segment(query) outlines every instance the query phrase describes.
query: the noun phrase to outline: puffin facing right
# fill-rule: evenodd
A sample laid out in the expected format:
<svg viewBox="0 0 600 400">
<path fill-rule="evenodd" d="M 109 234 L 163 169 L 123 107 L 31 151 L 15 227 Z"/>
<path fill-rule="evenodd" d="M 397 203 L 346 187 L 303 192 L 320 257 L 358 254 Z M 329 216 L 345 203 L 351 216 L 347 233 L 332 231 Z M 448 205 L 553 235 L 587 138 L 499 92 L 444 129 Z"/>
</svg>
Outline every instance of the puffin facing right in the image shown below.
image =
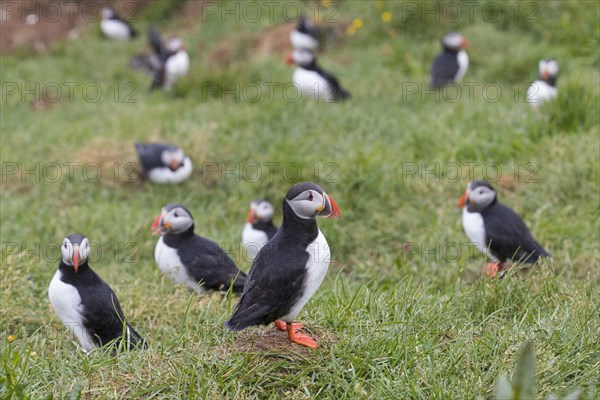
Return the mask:
<svg viewBox="0 0 600 400">
<path fill-rule="evenodd" d="M 310 336 L 300 333 L 301 325 L 292 323 L 304 306 L 317 290 L 325 277 L 330 261 L 330 250 L 327 242 L 317 225 L 315 217 L 335 218 L 340 216 L 340 211 L 335 201 L 323 191 L 317 183 L 305 182 L 297 184 L 290 188 L 283 201 L 283 222 L 277 233 L 259 252 L 246 279 L 242 295 L 231 317 L 225 324 L 228 330 L 239 331 L 254 325 L 267 325 L 274 321 L 278 329 L 287 330 L 289 341 L 311 348 L 317 348 L 317 342 Z"/>
<path fill-rule="evenodd" d="M 539 79 L 534 82 L 528 87 L 527 94 L 527 102 L 531 104 L 533 107 L 537 107 L 543 102 L 554 99 L 557 95 L 556 82 L 559 69 L 559 65 L 555 59 L 551 58 L 540 60 L 539 65 Z"/>
<path fill-rule="evenodd" d="M 436 57 L 431 68 L 431 78 L 430 89 L 438 89 L 448 84 L 459 82 L 464 76 L 468 68 L 469 62 L 469 58 L 465 50 L 469 46 L 467 41 L 460 33 L 452 32 L 445 35 L 442 40 L 443 52 Z"/>
<path fill-rule="evenodd" d="M 540 245 L 536 241 L 523 220 L 512 209 L 497 202 L 495 189 L 486 181 L 481 180 L 469 182 L 465 192 L 458 203 L 458 207 L 463 209 L 462 220 L 465 232 L 469 238 L 490 260 L 486 266 L 486 275 L 494 276 L 505 268 L 507 263 L 512 261 L 527 264 L 532 264 L 536 262 L 542 257 L 550 257 L 549 253 Z"/>
</svg>

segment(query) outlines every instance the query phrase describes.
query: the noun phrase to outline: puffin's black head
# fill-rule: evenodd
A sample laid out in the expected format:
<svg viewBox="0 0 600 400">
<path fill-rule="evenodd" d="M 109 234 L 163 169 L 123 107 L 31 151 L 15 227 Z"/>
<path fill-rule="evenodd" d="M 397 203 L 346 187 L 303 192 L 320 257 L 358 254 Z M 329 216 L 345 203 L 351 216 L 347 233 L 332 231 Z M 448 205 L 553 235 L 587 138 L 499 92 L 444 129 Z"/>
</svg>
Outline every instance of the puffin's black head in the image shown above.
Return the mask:
<svg viewBox="0 0 600 400">
<path fill-rule="evenodd" d="M 559 70 L 559 66 L 557 61 L 553 58 L 549 58 L 540 60 L 539 65 L 539 75 L 541 80 L 546 81 L 555 81 Z"/>
<path fill-rule="evenodd" d="M 251 224 L 254 224 L 258 222 L 268 222 L 272 220 L 274 212 L 274 206 L 266 200 L 262 199 L 251 201 L 250 211 L 249 209 L 247 221 Z"/>
<path fill-rule="evenodd" d="M 62 262 L 68 266 L 72 266 L 76 274 L 80 265 L 86 262 L 88 258 L 90 250 L 90 244 L 88 239 L 82 235 L 78 234 L 71 234 L 64 239 L 61 248 L 62 258 Z"/>
<path fill-rule="evenodd" d="M 151 228 L 153 234 L 159 234 L 163 235 L 168 233 L 173 234 L 177 234 L 182 233 L 190 229 L 194 224 L 193 218 L 191 213 L 185 206 L 178 204 L 169 204 L 163 208 L 160 215 L 154 219 Z"/>
<path fill-rule="evenodd" d="M 443 37 L 442 41 L 442 45 L 445 50 L 452 52 L 458 52 L 468 47 L 468 41 L 460 34 L 456 32 L 450 32 Z"/>
<path fill-rule="evenodd" d="M 462 208 L 466 206 L 469 211 L 479 211 L 484 209 L 496 201 L 496 192 L 489 182 L 482 180 L 473 181 L 468 184 L 465 192 L 458 203 L 458 207 Z"/>
<path fill-rule="evenodd" d="M 310 219 L 319 216 L 327 218 L 332 218 L 340 217 L 340 211 L 338 206 L 334 200 L 324 192 L 318 184 L 310 182 L 303 182 L 297 184 L 290 188 L 284 200 L 284 204 L 287 203 L 295 214 L 302 219 Z"/>
<path fill-rule="evenodd" d="M 316 36 L 318 33 L 318 29 L 314 23 L 310 20 L 304 17 L 301 17 L 298 22 L 298 24 L 296 30 L 299 32 L 313 36 Z"/>
<path fill-rule="evenodd" d="M 307 67 L 316 62 L 316 56 L 309 50 L 301 48 L 298 48 L 288 55 L 286 59 L 286 64 L 290 65 L 295 64 L 301 67 Z"/>
</svg>

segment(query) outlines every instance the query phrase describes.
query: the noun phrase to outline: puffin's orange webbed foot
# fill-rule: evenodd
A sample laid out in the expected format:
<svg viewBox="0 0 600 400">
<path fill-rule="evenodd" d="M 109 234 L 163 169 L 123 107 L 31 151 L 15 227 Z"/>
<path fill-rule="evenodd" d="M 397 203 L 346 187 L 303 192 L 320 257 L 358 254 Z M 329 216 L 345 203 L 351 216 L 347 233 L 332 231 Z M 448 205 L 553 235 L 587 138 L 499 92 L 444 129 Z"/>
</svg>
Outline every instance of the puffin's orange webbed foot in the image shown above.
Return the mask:
<svg viewBox="0 0 600 400">
<path fill-rule="evenodd" d="M 502 263 L 492 262 L 488 262 L 486 265 L 485 270 L 485 274 L 489 277 L 494 277 L 503 269 L 503 265 Z"/>
<path fill-rule="evenodd" d="M 277 320 L 273 323 L 275 323 L 276 328 L 283 331 L 287 331 L 287 328 L 286 323 L 281 320 Z M 292 323 L 292 329 L 295 329 L 293 330 L 298 331 L 302 329 L 303 328 L 303 324 L 299 323 Z"/>
<path fill-rule="evenodd" d="M 303 346 L 308 347 L 314 349 L 318 346 L 317 342 L 311 337 L 305 334 L 295 331 L 292 323 L 288 323 L 287 326 L 288 337 L 291 342 L 299 344 Z"/>
</svg>

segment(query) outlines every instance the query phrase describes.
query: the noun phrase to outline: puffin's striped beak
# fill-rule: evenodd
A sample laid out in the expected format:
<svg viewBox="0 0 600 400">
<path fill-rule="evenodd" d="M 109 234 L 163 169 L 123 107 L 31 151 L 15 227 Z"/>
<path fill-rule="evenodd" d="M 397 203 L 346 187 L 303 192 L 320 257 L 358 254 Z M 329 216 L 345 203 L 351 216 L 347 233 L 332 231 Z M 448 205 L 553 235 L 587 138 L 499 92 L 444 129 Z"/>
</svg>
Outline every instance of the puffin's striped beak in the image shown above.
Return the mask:
<svg viewBox="0 0 600 400">
<path fill-rule="evenodd" d="M 254 210 L 254 208 L 251 208 L 248 213 L 247 217 L 247 221 L 251 224 L 257 223 L 256 222 L 256 216 Z"/>
<path fill-rule="evenodd" d="M 73 259 L 73 263 L 74 269 L 76 273 L 78 272 L 79 260 L 79 246 L 75 245 L 74 247 L 73 254 L 74 252 Z"/>
<path fill-rule="evenodd" d="M 341 214 L 338 206 L 334 199 L 325 193 L 323 193 L 324 200 L 324 204 L 320 207 L 317 210 L 318 215 L 327 218 L 339 218 Z"/>
<path fill-rule="evenodd" d="M 546 69 L 545 68 L 542 72 L 541 76 L 542 80 L 546 81 L 547 80 L 549 75 Z"/>
<path fill-rule="evenodd" d="M 156 235 L 161 233 L 162 232 L 161 223 L 162 218 L 162 214 L 161 214 L 155 218 L 151 226 L 151 230 L 153 235 Z"/>
<path fill-rule="evenodd" d="M 174 160 L 170 162 L 170 168 L 172 171 L 176 171 L 179 168 L 180 164 L 178 161 Z"/>
<path fill-rule="evenodd" d="M 291 52 L 286 58 L 285 61 L 286 64 L 289 65 L 293 64 L 293 60 Z"/>
<path fill-rule="evenodd" d="M 459 201 L 458 206 L 459 208 L 463 208 L 464 206 L 469 204 L 469 193 L 467 190 L 462 196 Z"/>
<path fill-rule="evenodd" d="M 461 44 L 461 48 L 464 49 L 468 48 L 469 47 L 469 43 L 467 39 L 465 38 L 463 38 L 463 40 Z"/>
</svg>

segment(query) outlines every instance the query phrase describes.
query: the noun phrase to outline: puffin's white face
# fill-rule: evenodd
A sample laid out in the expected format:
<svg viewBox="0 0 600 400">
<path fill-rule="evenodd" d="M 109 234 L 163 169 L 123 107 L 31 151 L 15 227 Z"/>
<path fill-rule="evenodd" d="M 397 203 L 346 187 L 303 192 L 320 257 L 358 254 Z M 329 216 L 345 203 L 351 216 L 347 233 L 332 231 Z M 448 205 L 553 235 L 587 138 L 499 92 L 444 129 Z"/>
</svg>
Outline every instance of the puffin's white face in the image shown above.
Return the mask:
<svg viewBox="0 0 600 400">
<path fill-rule="evenodd" d="M 164 234 L 169 233 L 176 234 L 184 232 L 190 228 L 194 223 L 193 218 L 189 211 L 182 206 L 178 205 L 168 205 L 163 208 L 161 213 L 154 221 L 151 228 L 154 234 Z"/>
<path fill-rule="evenodd" d="M 552 59 L 544 59 L 539 61 L 539 71 L 540 77 L 545 80 L 549 77 L 553 77 L 557 75 L 559 71 L 559 66 L 556 60 Z"/>
<path fill-rule="evenodd" d="M 171 53 L 174 53 L 178 51 L 183 49 L 184 47 L 183 41 L 181 39 L 174 37 L 175 38 L 171 38 L 166 42 L 165 46 L 167 51 Z"/>
<path fill-rule="evenodd" d="M 287 62 L 290 64 L 292 63 L 301 66 L 306 66 L 311 64 L 314 62 L 315 58 L 314 54 L 308 50 L 304 49 L 295 49 L 292 53 L 288 58 Z"/>
<path fill-rule="evenodd" d="M 274 213 L 274 208 L 271 203 L 265 200 L 260 200 L 251 202 L 251 206 L 248 215 L 248 222 L 252 224 L 258 222 L 267 222 L 272 220 Z"/>
<path fill-rule="evenodd" d="M 443 39 L 443 43 L 445 47 L 452 49 L 457 50 L 463 49 L 467 47 L 467 42 L 465 38 L 460 34 L 455 32 L 452 32 L 445 35 Z"/>
<path fill-rule="evenodd" d="M 75 272 L 77 272 L 79 265 L 88 259 L 90 251 L 90 244 L 88 239 L 79 235 L 70 235 L 64 239 L 61 247 L 62 261 L 69 266 L 73 266 Z"/>
<path fill-rule="evenodd" d="M 185 156 L 183 150 L 179 148 L 173 151 L 168 150 L 162 151 L 161 158 L 163 164 L 168 165 L 171 170 L 175 171 L 183 164 L 183 160 Z"/>
<path fill-rule="evenodd" d="M 110 19 L 114 17 L 115 13 L 114 9 L 113 9 L 109 7 L 106 7 L 102 8 L 102 18 L 106 19 Z"/>
<path fill-rule="evenodd" d="M 340 212 L 338 207 L 334 200 L 325 193 L 321 193 L 314 189 L 309 189 L 302 192 L 294 198 L 285 200 L 290 206 L 295 214 L 302 219 L 309 219 L 314 218 L 318 215 L 328 218 L 340 216 Z"/>
<path fill-rule="evenodd" d="M 496 198 L 496 191 L 489 187 L 481 184 L 480 180 L 468 184 L 465 192 L 459 203 L 460 208 L 467 206 L 469 211 L 482 210 L 489 206 Z"/>
</svg>

